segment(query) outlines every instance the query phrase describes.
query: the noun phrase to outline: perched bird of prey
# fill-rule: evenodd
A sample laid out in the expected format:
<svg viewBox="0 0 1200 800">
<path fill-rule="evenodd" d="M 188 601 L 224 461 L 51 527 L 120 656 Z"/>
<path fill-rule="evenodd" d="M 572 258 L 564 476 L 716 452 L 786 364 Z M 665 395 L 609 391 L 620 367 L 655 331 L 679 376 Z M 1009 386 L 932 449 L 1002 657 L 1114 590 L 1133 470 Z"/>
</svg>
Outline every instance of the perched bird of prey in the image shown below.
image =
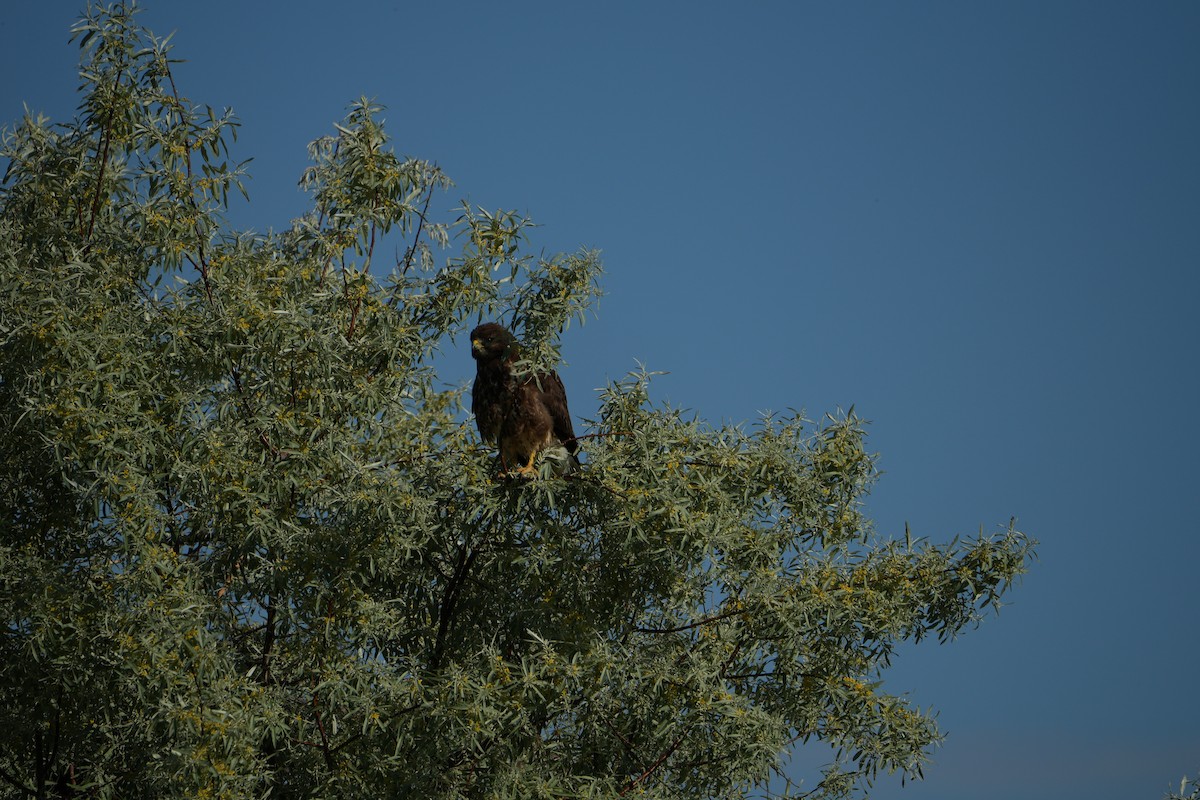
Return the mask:
<svg viewBox="0 0 1200 800">
<path fill-rule="evenodd" d="M 475 328 L 470 335 L 473 357 L 478 368 L 472 391 L 472 409 L 483 441 L 498 445 L 503 469 L 528 476 L 534 473 L 534 462 L 539 452 L 551 450 L 547 455 L 558 456 L 560 475 L 579 466 L 576 454 L 578 447 L 568 409 L 565 388 L 554 370 L 518 377 L 514 376 L 512 368 L 520 356 L 517 340 L 507 329 L 497 323 L 486 323 Z"/>
</svg>

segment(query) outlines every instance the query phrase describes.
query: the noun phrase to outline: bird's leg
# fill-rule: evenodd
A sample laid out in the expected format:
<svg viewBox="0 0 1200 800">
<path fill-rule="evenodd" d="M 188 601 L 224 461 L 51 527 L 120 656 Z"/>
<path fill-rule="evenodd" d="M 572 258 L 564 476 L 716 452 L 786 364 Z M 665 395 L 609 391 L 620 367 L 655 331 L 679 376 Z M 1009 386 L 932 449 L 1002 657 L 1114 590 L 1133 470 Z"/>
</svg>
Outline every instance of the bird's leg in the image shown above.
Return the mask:
<svg viewBox="0 0 1200 800">
<path fill-rule="evenodd" d="M 535 448 L 531 453 L 527 463 L 523 466 L 517 467 L 513 472 L 527 477 L 534 473 L 534 462 L 537 455 L 537 451 Z"/>
</svg>

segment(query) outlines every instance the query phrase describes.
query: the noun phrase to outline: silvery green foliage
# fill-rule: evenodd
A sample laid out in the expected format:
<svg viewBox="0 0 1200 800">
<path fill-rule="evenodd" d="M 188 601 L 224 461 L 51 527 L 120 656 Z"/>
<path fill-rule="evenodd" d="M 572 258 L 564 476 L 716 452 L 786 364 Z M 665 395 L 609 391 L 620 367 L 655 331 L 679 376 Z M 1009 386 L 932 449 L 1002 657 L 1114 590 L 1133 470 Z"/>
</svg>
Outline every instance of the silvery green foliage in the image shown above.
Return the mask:
<svg viewBox="0 0 1200 800">
<path fill-rule="evenodd" d="M 1190 779 L 1185 776 L 1181 780 L 1177 791 L 1171 791 L 1164 796 L 1164 800 L 1200 800 L 1200 780 L 1194 779 Z"/>
<path fill-rule="evenodd" d="M 0 192 L 0 735 L 0 797 L 552 797 L 743 797 L 781 788 L 781 756 L 809 741 L 833 745 L 837 762 L 799 788 L 815 797 L 857 792 L 881 769 L 916 777 L 939 733 L 930 714 L 885 691 L 880 675 L 898 645 L 931 634 L 946 640 L 978 620 L 1027 566 L 1032 544 L 1014 529 L 947 546 L 873 536 L 860 504 L 876 472 L 858 418 L 767 418 L 751 429 L 713 427 L 650 401 L 648 373 L 609 385 L 588 421 L 583 472 L 505 481 L 463 414 L 461 391 L 439 389 L 432 353 L 481 317 L 505 319 L 523 333 L 531 368 L 553 364 L 557 335 L 594 302 L 600 261 L 592 251 L 540 259 L 524 255 L 528 219 L 463 205 L 456 219 L 434 219 L 430 203 L 450 182 L 433 163 L 394 155 L 374 105 L 359 101 L 333 135 L 315 142 L 303 181 L 315 208 L 285 233 L 253 237 L 231 231 L 221 215 L 229 193 L 242 190 L 242 171 L 226 151 L 238 121 L 178 95 L 168 51 L 122 7 L 91 10 L 75 29 L 83 54 L 80 116 L 64 126 L 31 115 L 3 134 L 8 170 Z"/>
</svg>

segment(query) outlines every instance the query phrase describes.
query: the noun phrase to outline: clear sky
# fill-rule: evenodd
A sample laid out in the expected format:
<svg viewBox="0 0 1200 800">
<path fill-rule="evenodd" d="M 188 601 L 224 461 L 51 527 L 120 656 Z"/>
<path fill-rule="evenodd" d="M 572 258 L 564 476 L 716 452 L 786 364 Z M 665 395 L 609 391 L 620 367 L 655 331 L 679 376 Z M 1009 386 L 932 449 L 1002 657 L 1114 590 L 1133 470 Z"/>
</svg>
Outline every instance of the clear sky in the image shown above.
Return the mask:
<svg viewBox="0 0 1200 800">
<path fill-rule="evenodd" d="M 884 473 L 868 507 L 880 530 L 942 539 L 1005 526 L 1011 515 L 1041 543 L 1039 561 L 1000 614 L 951 644 L 906 648 L 886 684 L 935 709 L 949 738 L 921 783 L 882 779 L 874 796 L 886 800 L 1122 800 L 1159 797 L 1184 774 L 1200 773 L 1200 525 L 1197 521 L 1200 375 L 1200 4 L 1193 2 L 963 2 L 719 3 L 271 2 L 150 0 L 141 21 L 162 35 L 174 29 L 180 91 L 194 100 L 234 108 L 244 123 L 234 156 L 252 158 L 251 202 L 232 211 L 241 228 L 283 228 L 308 205 L 296 187 L 309 141 L 326 133 L 360 94 L 382 103 L 399 152 L 437 161 L 458 184 L 439 200 L 447 211 L 461 200 L 527 212 L 542 224 L 532 243 L 549 251 L 601 248 L 608 271 L 597 317 L 565 333 L 563 374 L 577 421 L 596 408 L 595 388 L 637 366 L 667 371 L 654 393 L 715 422 L 753 420 L 761 410 L 805 409 L 811 418 L 852 405 L 868 420 Z M 84 0 L 7 1 L 0 16 L 0 121 L 18 119 L 24 103 L 62 120 L 74 113 L 77 51 L 66 34 Z M 462 346 L 447 351 L 446 381 L 465 382 L 474 368 Z"/>
</svg>

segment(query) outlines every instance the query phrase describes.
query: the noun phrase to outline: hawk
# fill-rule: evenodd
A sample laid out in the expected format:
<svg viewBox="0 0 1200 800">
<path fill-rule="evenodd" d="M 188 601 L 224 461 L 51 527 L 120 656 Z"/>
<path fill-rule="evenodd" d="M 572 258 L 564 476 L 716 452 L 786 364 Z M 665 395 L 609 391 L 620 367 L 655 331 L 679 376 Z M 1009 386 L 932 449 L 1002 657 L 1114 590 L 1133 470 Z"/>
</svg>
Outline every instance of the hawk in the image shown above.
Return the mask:
<svg viewBox="0 0 1200 800">
<path fill-rule="evenodd" d="M 577 443 L 568 409 L 565 388 L 555 370 L 518 377 L 513 374 L 512 367 L 519 358 L 519 346 L 515 337 L 504 327 L 495 323 L 486 323 L 475 328 L 470 335 L 472 355 L 476 362 L 477 373 L 472 390 L 472 410 L 481 436 L 485 442 L 498 445 L 502 466 L 527 477 L 534 473 L 534 462 L 539 452 L 554 449 L 566 452 L 557 457 L 562 466 L 555 472 L 566 473 L 578 467 Z"/>
</svg>

